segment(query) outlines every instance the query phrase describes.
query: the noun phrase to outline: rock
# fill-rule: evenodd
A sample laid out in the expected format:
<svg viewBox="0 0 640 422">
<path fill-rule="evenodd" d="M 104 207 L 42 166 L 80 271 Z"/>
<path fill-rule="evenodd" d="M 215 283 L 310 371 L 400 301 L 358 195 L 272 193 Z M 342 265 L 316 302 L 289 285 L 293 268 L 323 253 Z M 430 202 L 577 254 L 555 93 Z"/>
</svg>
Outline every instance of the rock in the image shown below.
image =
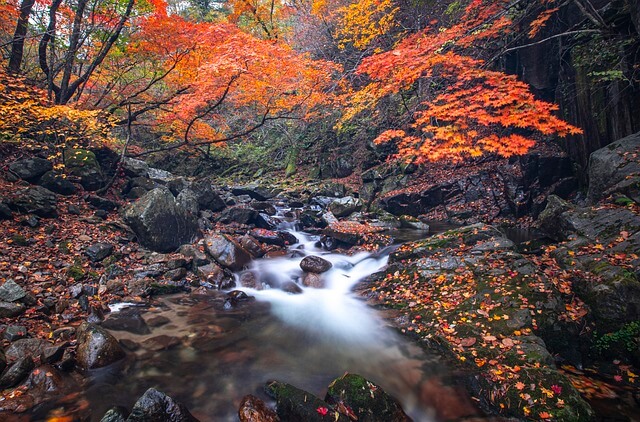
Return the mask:
<svg viewBox="0 0 640 422">
<path fill-rule="evenodd" d="M 134 189 L 137 192 L 141 192 L 145 193 L 157 187 L 159 185 L 148 177 L 133 177 L 125 186 L 122 193 L 130 197 L 129 195 Z"/>
<path fill-rule="evenodd" d="M 69 343 L 64 343 L 59 345 L 45 347 L 40 357 L 40 362 L 47 364 L 52 364 L 61 360 L 63 356 L 65 351 L 69 345 Z"/>
<path fill-rule="evenodd" d="M 195 215 L 197 215 L 200 209 L 198 198 L 195 192 L 188 188 L 182 190 L 176 197 L 177 204 L 186 210 Z"/>
<path fill-rule="evenodd" d="M 262 247 L 258 241 L 254 238 L 248 235 L 244 235 L 238 240 L 243 249 L 250 253 L 253 258 L 258 258 L 263 256 L 266 252 Z"/>
<path fill-rule="evenodd" d="M 277 212 L 276 207 L 275 209 L 274 205 L 269 202 L 263 201 L 257 201 L 250 204 L 251 207 L 256 210 L 264 213 L 270 216 L 274 216 Z"/>
<path fill-rule="evenodd" d="M 0 375 L 4 371 L 7 365 L 7 359 L 4 353 L 0 347 Z"/>
<path fill-rule="evenodd" d="M 209 210 L 215 212 L 223 210 L 227 206 L 222 199 L 215 191 L 210 181 L 203 179 L 193 183 L 192 188 L 191 187 L 197 198 L 198 204 L 201 210 Z"/>
<path fill-rule="evenodd" d="M 329 209 L 337 218 L 343 217 L 347 217 L 353 213 L 361 210 L 363 205 L 361 200 L 350 196 L 346 196 L 335 200 L 329 204 Z"/>
<path fill-rule="evenodd" d="M 31 371 L 35 366 L 33 359 L 29 356 L 25 356 L 18 359 L 0 378 L 0 389 L 10 388 L 15 386 L 28 376 Z"/>
<path fill-rule="evenodd" d="M 310 272 L 312 273 L 305 273 L 303 276 L 302 280 L 302 284 L 306 287 L 320 288 L 324 288 L 325 284 L 322 278 L 319 274 Z"/>
<path fill-rule="evenodd" d="M 311 255 L 306 257 L 300 262 L 300 266 L 303 271 L 315 273 L 321 273 L 325 272 L 329 270 L 333 267 L 332 263 L 318 256 Z"/>
<path fill-rule="evenodd" d="M 270 396 L 276 400 L 276 411 L 281 420 L 286 421 L 301 421 L 310 422 L 323 421 L 346 422 L 350 421 L 349 418 L 339 413 L 329 404 L 310 393 L 288 384 L 276 381 L 270 381 L 265 387 L 265 392 Z M 327 413 L 321 414 L 317 409 L 327 409 Z"/>
<path fill-rule="evenodd" d="M 164 184 L 171 180 L 175 178 L 172 173 L 165 170 L 152 167 L 150 167 L 148 173 L 149 178 L 154 181 L 160 182 Z"/>
<path fill-rule="evenodd" d="M 593 204 L 602 199 L 606 191 L 615 185 L 630 177 L 637 177 L 640 173 L 640 161 L 637 157 L 638 150 L 640 149 L 640 132 L 614 142 L 607 146 L 592 153 L 589 160 L 589 185 L 587 197 L 589 201 Z"/>
<path fill-rule="evenodd" d="M 271 230 L 276 228 L 277 226 L 277 221 L 269 216 L 268 214 L 261 212 L 260 211 L 253 222 L 257 227 Z"/>
<path fill-rule="evenodd" d="M 293 245 L 297 243 L 299 241 L 296 236 L 291 233 L 287 231 L 278 231 L 277 233 L 280 238 L 283 239 L 285 246 L 289 245 Z"/>
<path fill-rule="evenodd" d="M 168 350 L 181 344 L 181 340 L 177 337 L 166 335 L 160 335 L 146 339 L 142 343 L 143 347 L 148 350 L 155 351 Z"/>
<path fill-rule="evenodd" d="M 130 158 L 125 156 L 122 162 L 122 168 L 126 176 L 134 178 L 137 177 L 148 177 L 149 171 L 149 167 L 147 163 L 141 160 Z"/>
<path fill-rule="evenodd" d="M 277 422 L 280 420 L 275 412 L 271 409 L 260 399 L 252 395 L 247 395 L 242 400 L 238 412 L 238 416 L 241 422 Z"/>
<path fill-rule="evenodd" d="M 252 260 L 248 252 L 243 249 L 235 240 L 225 235 L 214 234 L 205 238 L 206 250 L 219 264 L 234 271 L 240 270 Z"/>
<path fill-rule="evenodd" d="M 99 262 L 103 260 L 112 254 L 114 249 L 114 246 L 108 243 L 99 242 L 92 245 L 85 250 L 85 253 L 89 258 L 92 262 Z"/>
<path fill-rule="evenodd" d="M 402 228 L 406 228 L 420 231 L 429 232 L 430 228 L 428 224 L 421 221 L 414 217 L 408 216 L 400 216 L 400 224 Z"/>
<path fill-rule="evenodd" d="M 102 323 L 102 326 L 107 329 L 117 331 L 124 331 L 139 335 L 150 334 L 151 331 L 137 309 L 133 308 L 126 308 L 119 312 L 110 314 Z"/>
<path fill-rule="evenodd" d="M 549 195 L 547 199 L 547 206 L 540 214 L 535 224 L 548 236 L 557 241 L 561 241 L 567 238 L 568 232 L 567 233 L 568 228 L 566 222 L 560 217 L 563 213 L 573 208 L 569 203 L 555 195 Z"/>
<path fill-rule="evenodd" d="M 104 184 L 104 177 L 102 171 L 94 153 L 90 151 L 82 149 L 73 149 L 66 152 L 65 165 L 68 172 L 73 175 L 80 178 L 80 183 L 86 191 L 95 191 L 101 188 Z"/>
<path fill-rule="evenodd" d="M 25 297 L 27 294 L 25 290 L 11 279 L 8 279 L 0 288 L 0 300 L 7 302 L 15 302 Z"/>
<path fill-rule="evenodd" d="M 147 325 L 154 328 L 162 326 L 167 324 L 171 322 L 171 320 L 165 316 L 159 315 L 158 316 L 152 317 L 147 320 Z"/>
<path fill-rule="evenodd" d="M 274 197 L 279 193 L 278 190 L 255 184 L 250 185 L 232 187 L 231 190 L 232 193 L 237 196 L 243 195 L 247 195 L 256 200 L 261 201 L 265 201 L 270 199 Z"/>
<path fill-rule="evenodd" d="M 376 421 L 380 420 L 392 422 L 407 421 L 412 421 L 404 412 L 396 399 L 386 393 L 383 389 L 359 375 L 346 373 L 341 377 L 334 380 L 329 386 L 325 399 L 326 402 L 338 408 L 345 407 L 351 410 L 356 417 L 358 421 Z"/>
<path fill-rule="evenodd" d="M 138 400 L 135 404 L 126 422 L 197 422 L 198 420 L 192 416 L 185 406 L 175 401 L 170 397 L 159 391 L 153 388 L 149 388 Z"/>
<path fill-rule="evenodd" d="M 179 250 L 181 254 L 192 259 L 192 262 L 195 267 L 203 266 L 209 264 L 211 261 L 208 259 L 206 254 L 196 247 L 192 245 L 182 245 Z"/>
<path fill-rule="evenodd" d="M 3 202 L 0 202 L 0 220 L 9 220 L 13 218 L 13 214 L 11 210 L 8 205 Z"/>
<path fill-rule="evenodd" d="M 0 318 L 12 318 L 20 315 L 26 311 L 26 307 L 20 303 L 12 303 L 8 302 L 0 301 Z"/>
<path fill-rule="evenodd" d="M 77 336 L 78 345 L 76 352 L 76 358 L 80 366 L 85 369 L 93 369 L 103 367 L 111 364 L 123 358 L 125 354 L 118 342 L 110 333 L 103 328 L 99 326 L 87 323 L 82 323 L 78 329 Z"/>
<path fill-rule="evenodd" d="M 254 238 L 260 242 L 270 245 L 285 246 L 284 240 L 277 232 L 265 229 L 255 228 L 257 229 L 252 229 L 249 233 L 250 236 Z"/>
<path fill-rule="evenodd" d="M 94 207 L 100 210 L 108 211 L 112 211 L 116 210 L 120 208 L 120 204 L 118 202 L 107 199 L 100 196 L 94 195 L 88 195 L 84 200 Z"/>
<path fill-rule="evenodd" d="M 172 270 L 167 271 L 164 275 L 164 277 L 168 279 L 173 281 L 177 281 L 181 280 L 185 278 L 187 274 L 187 269 L 182 267 L 181 268 L 177 268 Z"/>
<path fill-rule="evenodd" d="M 4 332 L 4 338 L 12 342 L 21 339 L 25 338 L 27 335 L 27 328 L 24 326 L 11 325 L 6 328 Z"/>
<path fill-rule="evenodd" d="M 125 422 L 129 414 L 127 410 L 121 407 L 113 407 L 108 410 L 101 419 L 100 422 Z"/>
<path fill-rule="evenodd" d="M 49 171 L 41 177 L 39 181 L 39 185 L 55 193 L 63 195 L 73 195 L 77 190 L 76 186 L 63 176 L 63 175 L 53 171 Z"/>
<path fill-rule="evenodd" d="M 36 157 L 19 160 L 14 162 L 9 165 L 9 171 L 21 179 L 34 183 L 42 176 L 53 169 L 53 164 L 48 160 Z"/>
<path fill-rule="evenodd" d="M 228 293 L 224 305 L 224 309 L 228 310 L 232 309 L 236 307 L 241 303 L 246 302 L 251 302 L 255 300 L 255 297 L 247 295 L 245 292 L 239 290 L 235 290 Z"/>
<path fill-rule="evenodd" d="M 183 244 L 190 242 L 197 234 L 197 218 L 182 207 L 178 206 L 171 192 L 165 188 L 156 188 L 145 195 L 126 209 L 124 215 L 125 220 L 135 233 L 142 245 L 158 252 L 169 252 L 175 250 Z"/>
<path fill-rule="evenodd" d="M 14 361 L 25 356 L 30 356 L 35 358 L 41 355 L 45 347 L 49 344 L 43 340 L 35 338 L 34 339 L 28 338 L 26 339 L 22 339 L 15 341 L 6 349 L 5 354 L 8 361 Z"/>
<path fill-rule="evenodd" d="M 225 224 L 233 223 L 244 224 L 246 225 L 255 223 L 258 213 L 256 210 L 242 206 L 236 206 L 225 209 L 217 219 L 221 222 Z"/>
<path fill-rule="evenodd" d="M 11 200 L 11 207 L 22 213 L 32 213 L 44 218 L 53 218 L 57 217 L 57 199 L 55 194 L 44 187 L 38 186 L 34 186 L 18 191 Z"/>
<path fill-rule="evenodd" d="M 21 219 L 20 223 L 21 225 L 29 227 L 34 228 L 38 227 L 40 223 L 40 219 L 37 216 L 33 215 L 29 215 L 22 219 Z"/>
<path fill-rule="evenodd" d="M 283 283 L 282 283 L 280 287 L 281 290 L 288 293 L 293 294 L 301 294 L 303 291 L 301 287 L 296 283 L 292 281 L 287 281 Z"/>
<path fill-rule="evenodd" d="M 240 276 L 240 285 L 243 287 L 252 288 L 258 290 L 262 290 L 262 285 L 258 281 L 255 273 L 249 271 L 245 271 Z"/>
</svg>

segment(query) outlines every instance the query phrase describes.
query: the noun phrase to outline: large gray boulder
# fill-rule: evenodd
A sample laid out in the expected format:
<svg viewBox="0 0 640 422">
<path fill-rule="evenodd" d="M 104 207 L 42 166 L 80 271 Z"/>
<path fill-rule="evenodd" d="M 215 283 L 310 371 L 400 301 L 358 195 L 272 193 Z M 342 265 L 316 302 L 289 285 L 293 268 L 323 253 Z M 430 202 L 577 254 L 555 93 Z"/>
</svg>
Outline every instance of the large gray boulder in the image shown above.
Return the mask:
<svg viewBox="0 0 640 422">
<path fill-rule="evenodd" d="M 219 234 L 214 234 L 205 238 L 206 251 L 222 266 L 234 271 L 240 270 L 251 261 L 251 255 L 237 242 L 228 236 Z"/>
<path fill-rule="evenodd" d="M 588 199 L 591 203 L 595 203 L 612 192 L 617 185 L 623 183 L 627 185 L 630 179 L 635 179 L 630 182 L 640 186 L 640 159 L 637 157 L 640 152 L 640 132 L 614 142 L 611 144 L 592 153 L 589 162 L 589 180 Z"/>
<path fill-rule="evenodd" d="M 53 164 L 48 160 L 36 157 L 19 160 L 14 162 L 9 165 L 9 171 L 24 180 L 31 182 L 35 182 L 44 174 L 53 169 Z"/>
<path fill-rule="evenodd" d="M 117 340 L 106 330 L 99 326 L 87 323 L 83 323 L 78 329 L 77 337 L 78 341 L 76 356 L 79 365 L 85 369 L 93 369 L 103 367 L 111 364 L 125 357 L 125 354 Z"/>
<path fill-rule="evenodd" d="M 170 252 L 175 250 L 183 244 L 191 242 L 198 232 L 197 217 L 192 214 L 179 205 L 170 191 L 163 186 L 152 190 L 127 208 L 124 213 L 124 219 L 134 232 L 143 246 L 158 252 Z"/>
<path fill-rule="evenodd" d="M 191 189 L 195 194 L 199 206 L 201 210 L 209 210 L 215 212 L 219 211 L 225 208 L 226 204 L 216 192 L 211 182 L 206 179 L 202 179 L 193 183 Z"/>
<path fill-rule="evenodd" d="M 337 199 L 330 203 L 329 210 L 337 217 L 344 217 L 348 216 L 354 212 L 360 211 L 363 205 L 361 199 L 349 196 Z"/>
</svg>

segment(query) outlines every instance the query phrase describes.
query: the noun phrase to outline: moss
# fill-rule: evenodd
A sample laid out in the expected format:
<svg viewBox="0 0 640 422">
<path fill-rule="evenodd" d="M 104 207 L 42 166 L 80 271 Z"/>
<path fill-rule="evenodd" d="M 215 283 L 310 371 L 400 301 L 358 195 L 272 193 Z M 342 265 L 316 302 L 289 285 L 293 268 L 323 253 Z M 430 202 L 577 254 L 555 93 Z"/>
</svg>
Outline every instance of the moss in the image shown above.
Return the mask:
<svg viewBox="0 0 640 422">
<path fill-rule="evenodd" d="M 98 163 L 96 157 L 94 153 L 90 151 L 82 149 L 72 149 L 67 151 L 66 150 L 65 165 L 69 168 L 74 168 L 90 166 L 91 167 L 98 167 Z"/>
<path fill-rule="evenodd" d="M 13 245 L 20 246 L 27 246 L 29 245 L 29 241 L 26 237 L 22 235 L 17 234 L 12 236 L 11 237 L 11 241 Z"/>
<path fill-rule="evenodd" d="M 61 241 L 58 245 L 58 249 L 63 253 L 65 254 L 69 254 L 70 253 L 70 249 L 72 245 L 73 244 L 69 241 Z"/>
<path fill-rule="evenodd" d="M 79 265 L 74 265 L 70 267 L 69 267 L 66 272 L 67 276 L 72 278 L 76 281 L 80 281 L 81 280 L 85 277 L 86 273 L 83 268 Z"/>
</svg>

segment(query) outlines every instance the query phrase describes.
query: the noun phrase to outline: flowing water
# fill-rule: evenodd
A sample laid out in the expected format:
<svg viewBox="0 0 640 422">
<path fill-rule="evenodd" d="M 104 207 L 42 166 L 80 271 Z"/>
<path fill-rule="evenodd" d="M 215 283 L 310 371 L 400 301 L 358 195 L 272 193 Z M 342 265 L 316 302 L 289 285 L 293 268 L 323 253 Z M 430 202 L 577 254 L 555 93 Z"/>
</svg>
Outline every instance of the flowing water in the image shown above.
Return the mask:
<svg viewBox="0 0 640 422">
<path fill-rule="evenodd" d="M 153 308 L 120 307 L 116 314 L 143 319 L 151 326 L 150 333 L 145 327 L 112 332 L 133 350 L 132 357 L 118 367 L 96 372 L 86 394 L 90 403 L 93 420 L 97 420 L 112 405 L 121 405 L 129 408 L 148 387 L 155 387 L 185 404 L 202 421 L 237 421 L 237 408 L 244 394 L 253 394 L 267 400 L 262 390 L 263 384 L 273 379 L 289 383 L 322 397 L 331 381 L 346 372 L 361 374 L 398 398 L 409 415 L 416 421 L 432 421 L 448 411 L 468 413 L 469 403 L 454 389 L 441 385 L 441 378 L 447 376 L 447 370 L 436 357 L 430 356 L 389 327 L 381 316 L 352 292 L 355 283 L 386 266 L 389 250 L 378 253 L 360 253 L 350 256 L 325 252 L 317 247 L 317 237 L 294 231 L 300 243 L 292 247 L 290 256 L 255 260 L 248 270 L 254 273 L 259 281 L 275 286 L 290 281 L 299 282 L 302 274 L 299 264 L 305 255 L 319 255 L 333 264 L 332 269 L 322 275 L 327 288 L 319 289 L 302 287 L 302 294 L 290 294 L 275 288 L 260 290 L 238 287 L 257 299 L 232 309 L 224 309 L 224 291 L 166 297 Z M 443 395 L 447 395 L 449 405 L 442 404 Z M 160 325 L 162 318 L 169 319 L 168 323 Z"/>
</svg>

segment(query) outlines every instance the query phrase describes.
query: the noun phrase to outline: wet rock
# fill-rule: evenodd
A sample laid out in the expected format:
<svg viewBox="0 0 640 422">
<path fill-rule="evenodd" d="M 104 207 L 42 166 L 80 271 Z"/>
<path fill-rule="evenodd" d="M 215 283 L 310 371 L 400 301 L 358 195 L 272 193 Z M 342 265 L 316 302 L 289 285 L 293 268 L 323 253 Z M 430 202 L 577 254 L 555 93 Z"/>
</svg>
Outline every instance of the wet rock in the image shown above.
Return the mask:
<svg viewBox="0 0 640 422">
<path fill-rule="evenodd" d="M 43 340 L 35 338 L 29 338 L 25 339 L 22 339 L 15 341 L 5 350 L 5 354 L 8 361 L 14 361 L 22 357 L 29 356 L 34 358 L 38 357 L 49 344 Z"/>
<path fill-rule="evenodd" d="M 293 294 L 300 294 L 303 292 L 301 287 L 296 283 L 292 281 L 287 281 L 283 283 L 282 283 L 280 287 L 280 289 L 288 293 Z"/>
<path fill-rule="evenodd" d="M 547 206 L 540 214 L 535 224 L 547 235 L 554 240 L 559 241 L 566 239 L 568 232 L 568 228 L 566 222 L 560 217 L 563 213 L 573 208 L 569 203 L 555 195 L 549 195 L 547 199 Z"/>
<path fill-rule="evenodd" d="M 224 303 L 224 309 L 228 310 L 236 307 L 240 304 L 246 302 L 251 302 L 255 301 L 255 297 L 247 295 L 245 292 L 239 290 L 235 290 L 228 293 Z"/>
<path fill-rule="evenodd" d="M 20 315 L 26 311 L 26 307 L 20 303 L 15 303 L 0 301 L 0 318 L 12 318 Z"/>
<path fill-rule="evenodd" d="M 167 271 L 164 275 L 164 277 L 170 280 L 175 281 L 179 281 L 185 278 L 187 274 L 187 269 L 182 267 L 181 268 L 177 268 L 172 270 Z"/>
<path fill-rule="evenodd" d="M 90 151 L 82 149 L 74 149 L 67 152 L 65 162 L 65 166 L 68 172 L 73 175 L 80 178 L 80 183 L 86 191 L 95 191 L 101 188 L 104 184 L 104 176 L 94 153 Z"/>
<path fill-rule="evenodd" d="M 34 183 L 42 176 L 53 169 L 53 164 L 48 160 L 36 157 L 19 160 L 14 162 L 9 165 L 9 171 L 21 179 Z"/>
<path fill-rule="evenodd" d="M 33 359 L 29 356 L 19 358 L 8 370 L 6 370 L 0 379 L 0 389 L 10 388 L 15 386 L 28 376 L 31 371 L 35 366 Z"/>
<path fill-rule="evenodd" d="M 276 228 L 278 224 L 276 220 L 272 218 L 266 213 L 259 212 L 255 218 L 253 222 L 257 227 L 272 230 Z"/>
<path fill-rule="evenodd" d="M 198 420 L 192 416 L 185 406 L 177 402 L 170 397 L 159 391 L 153 388 L 149 388 L 138 400 L 135 404 L 126 422 L 164 422 L 168 421 L 175 422 L 197 422 Z"/>
<path fill-rule="evenodd" d="M 308 392 L 297 388 L 288 384 L 276 381 L 270 381 L 265 387 L 265 392 L 270 396 L 276 400 L 276 411 L 278 416 L 284 421 L 303 421 L 307 422 L 323 421 L 346 422 L 351 419 L 337 412 L 331 405 Z M 318 409 L 326 410 L 326 412 L 319 413 Z"/>
<path fill-rule="evenodd" d="M 258 398 L 252 395 L 247 395 L 242 400 L 238 412 L 238 416 L 241 422 L 276 422 L 280 420 L 275 412 L 267 406 L 265 402 Z"/>
<path fill-rule="evenodd" d="M 277 211 L 273 204 L 269 202 L 261 201 L 257 201 L 259 202 L 255 202 L 251 203 L 251 207 L 256 210 L 264 213 L 270 216 L 271 216 L 275 215 Z"/>
<path fill-rule="evenodd" d="M 148 319 L 147 320 L 147 325 L 154 328 L 162 326 L 167 324 L 172 321 L 171 320 L 165 316 L 159 315 L 160 316 L 155 316 Z"/>
<path fill-rule="evenodd" d="M 110 333 L 103 328 L 99 326 L 87 323 L 83 323 L 78 329 L 77 337 L 78 343 L 76 354 L 76 358 L 80 366 L 85 369 L 93 369 L 103 367 L 111 364 L 123 358 L 125 354 L 118 342 Z"/>
<path fill-rule="evenodd" d="M 126 331 L 132 333 L 141 335 L 144 334 L 149 334 L 151 331 L 137 309 L 133 308 L 127 308 L 119 312 L 110 314 L 108 318 L 103 321 L 102 326 L 107 329 L 117 331 Z"/>
<path fill-rule="evenodd" d="M 181 344 L 181 340 L 177 337 L 166 335 L 157 335 L 159 336 L 152 337 L 143 341 L 142 345 L 145 349 L 153 351 L 167 350 L 177 346 Z"/>
<path fill-rule="evenodd" d="M 40 359 L 41 363 L 50 364 L 56 363 L 62 359 L 63 355 L 69 344 L 70 343 L 63 343 L 63 344 L 51 346 L 44 347 L 42 354 L 40 355 Z"/>
<path fill-rule="evenodd" d="M 0 300 L 7 302 L 15 302 L 19 300 L 24 298 L 27 294 L 25 290 L 11 279 L 8 279 L 0 288 Z"/>
<path fill-rule="evenodd" d="M 6 328 L 4 334 L 4 338 L 12 342 L 21 339 L 25 338 L 27 335 L 27 328 L 23 326 L 11 325 Z"/>
<path fill-rule="evenodd" d="M 391 422 L 396 421 L 412 421 L 403 411 L 397 399 L 387 394 L 383 389 L 359 375 L 347 373 L 341 377 L 334 380 L 329 386 L 325 399 L 326 402 L 334 406 L 338 409 L 349 409 L 356 416 L 358 421 L 377 421 L 382 420 Z"/>
<path fill-rule="evenodd" d="M 128 418 L 129 412 L 125 408 L 121 407 L 113 407 L 108 410 L 101 419 L 100 422 L 126 422 L 127 416 Z"/>
<path fill-rule="evenodd" d="M 32 213 L 44 218 L 54 218 L 58 216 L 56 195 L 46 188 L 39 186 L 34 186 L 18 191 L 11 200 L 11 207 L 24 214 Z"/>
<path fill-rule="evenodd" d="M 285 246 L 288 245 L 293 245 L 297 243 L 299 241 L 296 236 L 291 233 L 287 231 L 278 231 L 277 233 L 280 238 L 283 239 Z"/>
<path fill-rule="evenodd" d="M 246 195 L 250 196 L 253 199 L 260 201 L 265 201 L 270 199 L 274 197 L 278 194 L 278 190 L 255 184 L 251 185 L 237 186 L 231 188 L 231 191 L 235 196 Z"/>
<path fill-rule="evenodd" d="M 337 218 L 343 217 L 347 217 L 353 213 L 361 210 L 363 205 L 361 200 L 350 196 L 346 196 L 335 200 L 330 203 L 328 208 Z"/>
<path fill-rule="evenodd" d="M 325 286 L 324 280 L 322 278 L 320 274 L 314 273 L 305 273 L 303 276 L 302 280 L 302 284 L 306 287 L 320 288 L 324 288 Z"/>
<path fill-rule="evenodd" d="M 239 244 L 248 252 L 250 253 L 253 258 L 258 258 L 263 256 L 266 252 L 257 240 L 249 235 L 245 235 L 238 239 Z"/>
<path fill-rule="evenodd" d="M 636 183 L 640 183 L 638 177 L 640 174 L 640 163 L 635 155 L 640 147 L 640 132 L 614 142 L 592 153 L 589 160 L 589 187 L 587 196 L 591 203 L 595 203 L 604 197 L 606 191 L 610 191 L 612 187 L 628 178 L 636 178 Z"/>
<path fill-rule="evenodd" d="M 49 171 L 43 175 L 40 179 L 39 184 L 43 187 L 55 193 L 67 196 L 68 195 L 73 195 L 77 190 L 75 185 L 62 175 L 58 173 L 53 171 Z"/>
<path fill-rule="evenodd" d="M 256 276 L 253 272 L 249 271 L 245 272 L 240 275 L 240 282 L 241 286 L 249 288 L 260 290 L 262 287 L 258 281 Z"/>
<path fill-rule="evenodd" d="M 227 206 L 222 199 L 215 191 L 211 182 L 206 179 L 202 179 L 193 183 L 191 190 L 192 189 L 196 196 L 200 210 L 209 210 L 215 212 L 223 210 Z"/>
<path fill-rule="evenodd" d="M 0 347 L 0 375 L 4 371 L 7 365 L 7 359 L 4 353 Z"/>
<path fill-rule="evenodd" d="M 258 216 L 258 212 L 250 208 L 243 206 L 235 206 L 230 208 L 225 209 L 221 214 L 218 219 L 221 223 L 228 224 L 233 223 L 244 224 L 246 225 L 255 223 L 256 219 Z"/>
<path fill-rule="evenodd" d="M 185 256 L 192 259 L 192 262 L 195 267 L 205 266 L 211 262 L 205 253 L 195 246 L 191 245 L 182 245 L 179 250 L 180 253 Z"/>
<path fill-rule="evenodd" d="M 112 254 L 114 249 L 114 245 L 107 243 L 100 242 L 92 245 L 85 250 L 85 253 L 89 258 L 92 262 L 99 262 L 103 260 Z"/>
<path fill-rule="evenodd" d="M 257 228 L 256 229 L 252 229 L 249 233 L 250 236 L 261 242 L 269 245 L 284 246 L 285 244 L 284 240 L 277 232 L 265 229 Z"/>
<path fill-rule="evenodd" d="M 197 235 L 197 218 L 184 209 L 177 205 L 175 199 L 169 190 L 165 188 L 156 188 L 128 207 L 124 214 L 125 220 L 135 233 L 142 245 L 156 251 L 167 252 L 177 249 L 181 245 L 189 242 Z"/>
<path fill-rule="evenodd" d="M 303 271 L 315 273 L 321 273 L 325 272 L 329 270 L 333 267 L 332 263 L 318 256 L 311 255 L 306 257 L 300 262 L 300 266 Z"/>
<path fill-rule="evenodd" d="M 3 202 L 0 202 L 0 220 L 9 220 L 13 218 L 13 214 L 11 210 L 8 205 Z"/>
<path fill-rule="evenodd" d="M 197 274 L 202 278 L 216 287 L 223 283 L 223 280 L 228 277 L 228 276 L 222 268 L 215 263 L 210 264 L 198 267 Z"/>
<path fill-rule="evenodd" d="M 429 224 L 425 223 L 414 217 L 408 216 L 400 216 L 400 224 L 402 228 L 406 228 L 428 232 L 430 229 Z"/>
<path fill-rule="evenodd" d="M 206 250 L 219 264 L 233 271 L 237 271 L 240 270 L 251 261 L 251 257 L 248 252 L 243 249 L 237 242 L 228 236 L 224 235 L 214 234 L 205 238 Z"/>
</svg>

